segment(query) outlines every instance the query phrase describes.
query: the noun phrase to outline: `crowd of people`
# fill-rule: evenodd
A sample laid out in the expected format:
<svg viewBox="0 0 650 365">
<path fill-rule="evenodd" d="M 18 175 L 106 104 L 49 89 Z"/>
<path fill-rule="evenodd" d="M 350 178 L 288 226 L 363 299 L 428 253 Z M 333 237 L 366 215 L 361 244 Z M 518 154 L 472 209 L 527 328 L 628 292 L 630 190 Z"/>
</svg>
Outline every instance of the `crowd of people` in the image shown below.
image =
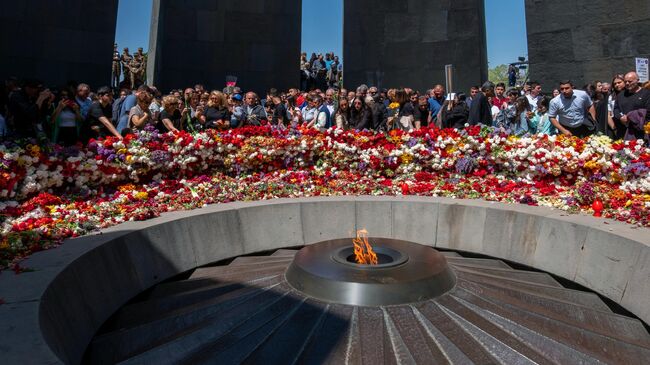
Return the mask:
<svg viewBox="0 0 650 365">
<path fill-rule="evenodd" d="M 300 58 L 300 79 L 301 81 L 300 90 L 308 90 L 319 89 L 323 90 L 330 87 L 340 86 L 343 76 L 343 66 L 338 56 L 331 52 L 324 54 L 311 53 L 311 58 L 307 59 L 307 53 L 302 52 Z"/>
<path fill-rule="evenodd" d="M 307 85 L 311 90 L 292 88 L 285 92 L 271 89 L 262 97 L 232 85 L 220 90 L 208 91 L 201 85 L 171 91 L 164 95 L 153 86 L 142 85 L 133 90 L 123 87 L 116 96 L 110 87 L 100 87 L 93 92 L 88 84 L 69 85 L 59 90 L 49 89 L 36 80 L 7 80 L 0 96 L 0 139 L 37 138 L 64 145 L 72 145 L 107 136 L 119 138 L 149 125 L 163 132 L 177 132 L 181 130 L 196 132 L 206 129 L 223 130 L 245 126 L 271 124 L 281 128 L 303 127 L 325 129 L 333 127 L 343 129 L 386 131 L 400 129 L 405 131 L 432 126 L 461 129 L 468 125 L 484 124 L 496 127 L 515 135 L 540 133 L 584 136 L 601 133 L 616 139 L 633 139 L 648 138 L 645 126 L 650 119 L 650 83 L 641 84 L 635 72 L 614 76 L 612 82 L 595 82 L 578 89 L 569 81 L 563 81 L 548 95 L 543 94 L 543 86 L 536 82 L 528 82 L 521 88 L 506 88 L 505 84 L 488 82 L 470 89 L 468 93 L 448 93 L 441 84 L 423 92 L 407 88 L 385 89 L 364 85 L 349 90 L 331 82 L 330 77 L 338 67 L 336 56 L 330 54 L 312 59 L 317 71 L 316 83 Z M 321 70 L 326 70 L 325 84 L 320 85 Z"/>
</svg>

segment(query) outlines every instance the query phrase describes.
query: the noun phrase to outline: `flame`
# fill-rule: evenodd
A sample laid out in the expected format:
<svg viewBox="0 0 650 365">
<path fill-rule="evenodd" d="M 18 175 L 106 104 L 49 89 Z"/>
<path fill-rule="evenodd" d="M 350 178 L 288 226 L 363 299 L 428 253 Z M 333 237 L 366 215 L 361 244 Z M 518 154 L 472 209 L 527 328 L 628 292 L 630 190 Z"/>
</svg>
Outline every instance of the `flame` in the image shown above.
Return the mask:
<svg viewBox="0 0 650 365">
<path fill-rule="evenodd" d="M 373 250 L 372 247 L 368 241 L 368 234 L 367 230 L 363 229 L 361 230 L 357 230 L 357 234 L 355 239 L 353 239 L 355 259 L 356 263 L 360 264 L 373 265 L 378 265 L 378 259 L 376 254 Z"/>
</svg>

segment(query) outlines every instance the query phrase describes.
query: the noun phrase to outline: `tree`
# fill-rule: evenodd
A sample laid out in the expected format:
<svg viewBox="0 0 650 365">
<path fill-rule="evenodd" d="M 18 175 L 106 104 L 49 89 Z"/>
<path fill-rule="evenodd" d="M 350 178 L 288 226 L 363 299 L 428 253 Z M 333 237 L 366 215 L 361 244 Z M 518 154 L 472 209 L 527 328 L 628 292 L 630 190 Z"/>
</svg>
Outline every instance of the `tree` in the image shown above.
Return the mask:
<svg viewBox="0 0 650 365">
<path fill-rule="evenodd" d="M 502 82 L 506 84 L 508 83 L 508 65 L 502 64 L 488 70 L 488 79 L 496 84 L 497 83 Z"/>
</svg>

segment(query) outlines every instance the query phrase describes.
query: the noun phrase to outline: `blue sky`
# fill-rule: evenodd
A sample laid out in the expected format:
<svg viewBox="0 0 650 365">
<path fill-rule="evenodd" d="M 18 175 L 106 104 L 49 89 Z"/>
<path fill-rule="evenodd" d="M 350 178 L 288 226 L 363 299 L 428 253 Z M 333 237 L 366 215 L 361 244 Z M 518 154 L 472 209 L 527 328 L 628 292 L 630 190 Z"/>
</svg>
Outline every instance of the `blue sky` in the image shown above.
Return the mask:
<svg viewBox="0 0 650 365">
<path fill-rule="evenodd" d="M 518 56 L 527 56 L 527 45 L 524 6 L 524 0 L 485 0 L 488 53 L 489 67 L 516 61 Z M 342 8 L 343 0 L 302 0 L 303 6 L 303 14 L 302 49 L 309 53 L 334 51 L 337 55 L 342 55 Z M 149 25 L 151 17 L 152 0 L 120 0 L 119 5 L 116 36 L 116 40 L 120 50 L 126 46 L 133 52 L 139 47 L 148 48 L 149 32 Z"/>
</svg>

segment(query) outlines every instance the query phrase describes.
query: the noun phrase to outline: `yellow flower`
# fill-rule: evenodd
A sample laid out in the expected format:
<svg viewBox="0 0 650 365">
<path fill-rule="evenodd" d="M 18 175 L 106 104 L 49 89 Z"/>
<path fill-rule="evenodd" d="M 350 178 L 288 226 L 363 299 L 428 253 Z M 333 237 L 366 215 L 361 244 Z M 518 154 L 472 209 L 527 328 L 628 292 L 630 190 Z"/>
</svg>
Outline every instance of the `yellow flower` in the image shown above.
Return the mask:
<svg viewBox="0 0 650 365">
<path fill-rule="evenodd" d="M 401 160 L 403 164 L 410 164 L 413 160 L 414 159 L 413 155 L 409 154 L 404 154 L 402 155 L 401 156 Z"/>
<path fill-rule="evenodd" d="M 37 145 L 33 145 L 29 144 L 26 148 L 33 157 L 37 157 L 40 153 L 40 147 Z"/>
<path fill-rule="evenodd" d="M 395 109 L 399 107 L 399 103 L 395 102 L 393 102 L 389 104 L 389 108 L 391 109 Z"/>
<path fill-rule="evenodd" d="M 131 163 L 133 159 L 132 155 L 127 155 L 126 158 L 126 162 L 127 164 L 131 164 Z"/>
<path fill-rule="evenodd" d="M 648 124 L 645 124 L 644 128 L 644 132 L 647 134 L 650 134 L 650 122 L 646 123 Z"/>
<path fill-rule="evenodd" d="M 122 192 L 127 192 L 131 191 L 135 189 L 135 186 L 132 184 L 126 184 L 119 187 L 118 188 L 119 191 Z"/>
<path fill-rule="evenodd" d="M 146 192 L 138 192 L 135 194 L 135 198 L 140 200 L 144 200 L 148 199 L 148 193 Z"/>
<path fill-rule="evenodd" d="M 602 166 L 597 162 L 592 160 L 589 160 L 591 161 L 587 161 L 584 165 L 584 168 L 594 170 L 600 170 Z"/>
<path fill-rule="evenodd" d="M 610 177 L 612 182 L 615 183 L 619 183 L 623 181 L 624 180 L 622 176 L 616 172 L 611 172 Z"/>
</svg>

